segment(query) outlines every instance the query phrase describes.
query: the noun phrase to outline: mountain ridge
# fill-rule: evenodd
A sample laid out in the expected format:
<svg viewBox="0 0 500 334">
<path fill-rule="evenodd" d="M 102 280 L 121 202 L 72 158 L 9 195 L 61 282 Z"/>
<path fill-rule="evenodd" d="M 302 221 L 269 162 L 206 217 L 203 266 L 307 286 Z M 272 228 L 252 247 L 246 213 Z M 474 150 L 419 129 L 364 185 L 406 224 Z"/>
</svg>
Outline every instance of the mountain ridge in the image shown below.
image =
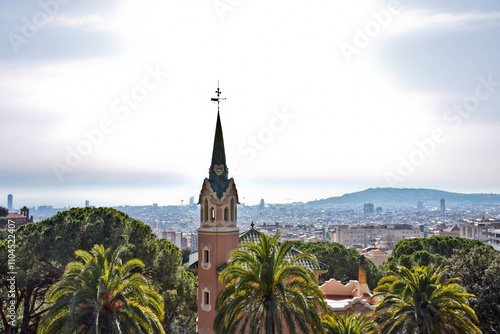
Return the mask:
<svg viewBox="0 0 500 334">
<path fill-rule="evenodd" d="M 476 193 L 470 194 L 451 192 L 440 190 L 424 188 L 369 188 L 361 191 L 345 194 L 341 196 L 331 197 L 324 199 L 307 202 L 308 205 L 350 204 L 354 204 L 373 203 L 377 205 L 387 203 L 416 203 L 421 200 L 424 204 L 430 202 L 435 202 L 435 206 L 440 204 L 440 199 L 444 199 L 448 203 L 454 203 L 461 202 L 477 204 L 496 204 L 500 203 L 500 194 L 486 193 Z"/>
</svg>

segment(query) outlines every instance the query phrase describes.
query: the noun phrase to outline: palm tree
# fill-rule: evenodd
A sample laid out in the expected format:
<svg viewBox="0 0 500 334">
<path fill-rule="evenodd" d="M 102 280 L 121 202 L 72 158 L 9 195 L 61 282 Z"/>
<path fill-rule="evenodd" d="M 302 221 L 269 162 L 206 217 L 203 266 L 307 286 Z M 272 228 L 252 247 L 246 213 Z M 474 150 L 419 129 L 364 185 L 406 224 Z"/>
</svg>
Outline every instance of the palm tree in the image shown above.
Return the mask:
<svg viewBox="0 0 500 334">
<path fill-rule="evenodd" d="M 375 291 L 374 297 L 379 296 L 383 298 L 373 311 L 376 316 L 375 320 L 380 326 L 379 331 L 389 334 L 401 332 L 412 333 L 482 333 L 470 319 L 478 322 L 474 311 L 469 307 L 468 298 L 474 296 L 465 291 L 463 287 L 455 283 L 459 279 L 452 278 L 442 282 L 442 276 L 445 271 L 441 266 L 436 269 L 434 264 L 428 267 L 413 265 L 412 270 L 399 265 L 395 271 L 389 271 L 389 276 L 383 277 Z"/>
<path fill-rule="evenodd" d="M 323 322 L 324 334 L 358 334 L 369 333 L 374 327 L 375 329 L 375 324 L 370 320 L 366 320 L 368 315 L 363 315 L 356 313 L 349 315 L 338 315 L 334 313 L 330 315 L 325 315 L 325 319 Z"/>
<path fill-rule="evenodd" d="M 214 323 L 215 330 L 219 333 L 264 333 L 268 334 L 283 333 L 286 327 L 292 333 L 317 333 L 322 332 L 321 321 L 321 314 L 325 309 L 324 296 L 315 283 L 316 279 L 311 269 L 306 268 L 303 264 L 307 262 L 317 264 L 317 260 L 313 255 L 295 251 L 289 242 L 279 243 L 280 234 L 270 237 L 261 232 L 258 243 L 248 242 L 242 243 L 241 248 L 232 251 L 228 265 L 221 274 L 220 281 L 227 286 L 217 296 L 216 307 L 217 313 Z"/>
<path fill-rule="evenodd" d="M 135 269 L 145 267 L 140 259 L 134 259 L 122 264 L 120 255 L 126 248 L 122 246 L 118 247 L 108 262 L 109 249 L 105 249 L 102 245 L 95 245 L 90 252 L 78 249 L 74 254 L 84 262 L 75 261 L 68 264 L 62 279 L 50 288 L 46 297 L 48 301 L 54 303 L 39 325 L 38 333 L 165 333 L 161 324 L 163 313 L 163 299 L 158 293 L 149 287 L 143 275 L 139 273 L 133 273 Z"/>
</svg>

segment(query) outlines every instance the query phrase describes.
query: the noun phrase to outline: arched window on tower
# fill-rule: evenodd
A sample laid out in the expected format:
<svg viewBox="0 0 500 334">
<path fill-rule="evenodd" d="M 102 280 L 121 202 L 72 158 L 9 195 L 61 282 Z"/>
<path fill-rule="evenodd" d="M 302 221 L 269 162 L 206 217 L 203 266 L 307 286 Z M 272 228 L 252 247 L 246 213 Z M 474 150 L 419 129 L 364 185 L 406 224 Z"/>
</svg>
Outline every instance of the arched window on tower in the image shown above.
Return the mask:
<svg viewBox="0 0 500 334">
<path fill-rule="evenodd" d="M 228 207 L 225 207 L 224 212 L 224 220 L 227 221 L 229 220 L 229 211 Z"/>
<path fill-rule="evenodd" d="M 201 261 L 201 267 L 204 269 L 210 269 L 211 265 L 211 253 L 210 255 L 211 250 L 211 246 L 210 245 L 206 245 L 201 249 L 199 251 L 201 254 L 201 258 L 199 258 L 199 261 Z"/>
<path fill-rule="evenodd" d="M 203 287 L 202 290 L 202 299 L 201 306 L 204 311 L 209 311 L 211 310 L 210 297 L 211 292 L 209 287 Z"/>
<path fill-rule="evenodd" d="M 235 205 L 234 198 L 232 198 L 230 204 L 231 220 L 231 221 L 235 221 Z"/>
<path fill-rule="evenodd" d="M 214 207 L 211 207 L 210 210 L 210 218 L 213 223 L 215 220 L 215 211 Z"/>
<path fill-rule="evenodd" d="M 209 264 L 210 262 L 210 253 L 209 249 L 204 249 L 203 254 L 203 260 L 204 264 Z"/>
<path fill-rule="evenodd" d="M 204 207 L 203 209 L 204 215 L 204 221 L 208 221 L 208 201 L 205 197 L 204 203 Z"/>
<path fill-rule="evenodd" d="M 203 302 L 205 307 L 208 307 L 210 304 L 210 292 L 206 291 L 204 291 L 204 295 Z"/>
</svg>

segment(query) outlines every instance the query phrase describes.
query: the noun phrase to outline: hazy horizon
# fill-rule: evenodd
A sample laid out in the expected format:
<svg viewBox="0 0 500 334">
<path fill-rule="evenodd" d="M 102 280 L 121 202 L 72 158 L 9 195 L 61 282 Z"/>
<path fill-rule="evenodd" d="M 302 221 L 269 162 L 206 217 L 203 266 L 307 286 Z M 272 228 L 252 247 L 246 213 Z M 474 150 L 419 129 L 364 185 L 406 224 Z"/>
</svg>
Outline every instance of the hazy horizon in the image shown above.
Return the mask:
<svg viewBox="0 0 500 334">
<path fill-rule="evenodd" d="M 129 205 L 132 206 L 146 206 L 155 203 L 160 206 L 181 205 L 181 200 L 184 200 L 183 205 L 187 205 L 192 195 L 197 204 L 199 194 L 194 192 L 189 197 L 189 191 L 183 189 L 179 189 L 180 198 L 170 192 L 166 192 L 149 189 L 121 190 L 96 190 L 73 194 L 59 194 L 40 196 L 38 194 L 14 196 L 14 209 L 18 210 L 23 206 L 34 207 L 51 205 L 55 208 L 74 207 L 85 207 L 85 200 L 89 200 L 91 206 L 102 207 L 112 207 Z M 263 198 L 266 204 L 289 204 L 293 202 L 306 202 L 333 197 L 338 197 L 347 194 L 354 193 L 377 187 L 369 187 L 331 194 L 327 191 L 322 192 L 316 192 L 321 188 L 305 189 L 300 189 L 303 196 L 285 197 L 285 194 L 276 191 L 269 196 L 261 196 L 257 193 L 251 193 L 250 196 L 243 194 L 236 180 L 240 196 L 240 203 L 248 205 L 258 205 Z M 424 188 L 419 189 L 429 189 L 468 194 L 490 194 L 490 192 L 469 191 L 471 192 L 451 191 L 446 189 Z M 131 198 L 135 196 L 135 200 L 129 201 L 122 201 L 121 198 Z M 4 201 L 0 201 L 0 206 L 7 206 L 7 197 Z M 274 191 L 271 187 L 266 190 Z M 286 194 L 292 194 L 289 190 Z"/>
</svg>

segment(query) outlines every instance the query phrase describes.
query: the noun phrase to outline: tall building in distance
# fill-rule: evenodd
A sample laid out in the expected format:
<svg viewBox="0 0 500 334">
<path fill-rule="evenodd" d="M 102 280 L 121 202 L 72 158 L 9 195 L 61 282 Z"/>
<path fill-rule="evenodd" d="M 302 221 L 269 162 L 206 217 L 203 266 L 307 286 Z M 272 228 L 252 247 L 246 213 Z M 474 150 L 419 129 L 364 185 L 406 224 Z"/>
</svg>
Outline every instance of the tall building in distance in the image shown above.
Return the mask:
<svg viewBox="0 0 500 334">
<path fill-rule="evenodd" d="M 85 203 L 85 207 L 89 207 L 90 205 L 89 204 L 89 200 L 86 200 Z"/>
<path fill-rule="evenodd" d="M 374 204 L 370 203 L 365 203 L 364 206 L 364 212 L 365 216 L 367 214 L 373 214 L 374 212 Z"/>
<path fill-rule="evenodd" d="M 440 202 L 440 211 L 443 213 L 445 213 L 446 209 L 445 204 L 445 199 L 441 199 Z"/>
<path fill-rule="evenodd" d="M 12 211 L 13 209 L 13 195 L 11 194 L 10 193 L 7 197 L 7 207 L 9 211 Z"/>
</svg>

